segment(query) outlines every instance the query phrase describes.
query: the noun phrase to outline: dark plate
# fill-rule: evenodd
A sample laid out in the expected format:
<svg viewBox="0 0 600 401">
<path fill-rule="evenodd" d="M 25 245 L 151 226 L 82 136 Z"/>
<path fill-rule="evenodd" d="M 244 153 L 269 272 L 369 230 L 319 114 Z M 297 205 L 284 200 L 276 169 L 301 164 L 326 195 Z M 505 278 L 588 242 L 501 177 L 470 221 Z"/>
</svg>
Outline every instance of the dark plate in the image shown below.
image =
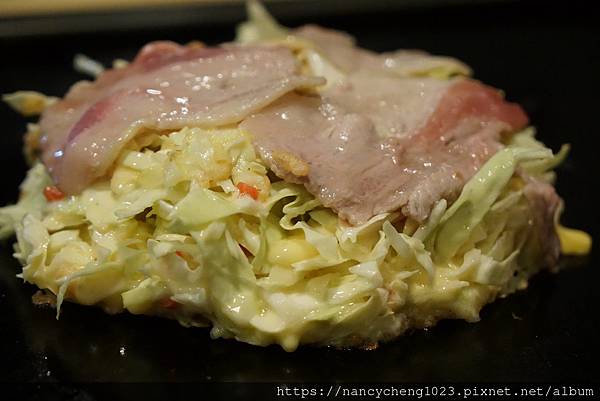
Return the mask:
<svg viewBox="0 0 600 401">
<path fill-rule="evenodd" d="M 528 290 L 498 301 L 483 310 L 481 323 L 447 321 L 428 331 L 415 332 L 372 351 L 303 348 L 289 354 L 276 347 L 261 348 L 224 340 L 211 341 L 206 329 L 186 329 L 171 321 L 125 314 L 109 316 L 94 308 L 65 304 L 60 321 L 55 320 L 53 310 L 34 307 L 30 301 L 35 289 L 14 277 L 20 266 L 12 259 L 10 242 L 0 248 L 0 339 L 2 380 L 23 382 L 224 381 L 594 381 L 598 379 L 599 279 L 597 251 L 587 258 L 562 261 L 571 267 L 555 275 L 542 273 L 532 281 Z M 572 143 L 572 153 L 558 172 L 558 189 L 567 204 L 562 222 L 588 231 L 598 239 L 600 217 L 594 188 L 598 183 L 598 103 L 600 64 L 600 30 L 591 8 L 522 3 L 507 3 L 373 12 L 312 20 L 356 34 L 361 44 L 376 51 L 403 47 L 425 49 L 435 53 L 456 56 L 472 66 L 478 79 L 505 90 L 509 99 L 523 104 L 538 130 L 538 137 L 556 150 L 562 142 Z M 233 22 L 229 23 L 140 28 L 134 31 L 104 32 L 1 39 L 0 92 L 32 89 L 55 95 L 63 94 L 71 82 L 83 78 L 71 69 L 72 56 L 80 52 L 105 62 L 118 57 L 131 58 L 139 47 L 152 39 L 170 39 L 185 42 L 196 38 L 213 44 L 233 37 Z M 19 151 L 25 120 L 0 104 L 3 191 L 2 204 L 15 200 L 26 168 Z M 283 21 L 291 25 L 307 22 L 299 17 Z"/>
</svg>

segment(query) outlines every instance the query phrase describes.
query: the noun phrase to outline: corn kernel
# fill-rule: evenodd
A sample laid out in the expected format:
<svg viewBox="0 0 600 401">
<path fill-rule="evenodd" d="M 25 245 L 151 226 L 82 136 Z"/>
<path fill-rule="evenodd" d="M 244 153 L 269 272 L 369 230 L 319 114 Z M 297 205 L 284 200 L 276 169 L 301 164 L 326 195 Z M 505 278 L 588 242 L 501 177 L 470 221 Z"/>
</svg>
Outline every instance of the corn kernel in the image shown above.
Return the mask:
<svg viewBox="0 0 600 401">
<path fill-rule="evenodd" d="M 275 242 L 269 246 L 268 259 L 271 263 L 284 266 L 289 266 L 297 262 L 317 256 L 318 254 L 317 250 L 305 240 L 295 239 L 282 239 Z"/>
</svg>

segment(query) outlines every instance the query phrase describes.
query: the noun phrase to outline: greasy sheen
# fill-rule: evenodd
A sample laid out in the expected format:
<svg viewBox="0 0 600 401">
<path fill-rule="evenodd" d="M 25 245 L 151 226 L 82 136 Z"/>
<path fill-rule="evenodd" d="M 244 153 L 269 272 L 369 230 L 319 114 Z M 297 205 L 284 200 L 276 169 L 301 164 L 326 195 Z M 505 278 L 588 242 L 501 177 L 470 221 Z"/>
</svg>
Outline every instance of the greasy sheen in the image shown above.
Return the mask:
<svg viewBox="0 0 600 401">
<path fill-rule="evenodd" d="M 290 181 L 302 183 L 327 206 L 331 207 L 352 224 L 360 224 L 377 214 L 401 209 L 404 215 L 419 221 L 426 219 L 434 203 L 441 198 L 453 199 L 465 183 L 501 146 L 499 142 L 501 132 L 519 129 L 527 124 L 527 118 L 518 106 L 505 102 L 498 92 L 475 81 L 460 79 L 441 81 L 425 78 L 404 78 L 372 77 L 365 74 L 352 76 L 344 82 L 330 89 L 320 98 L 290 94 L 245 120 L 240 126 L 252 134 L 263 157 L 278 175 Z M 298 173 L 297 164 L 306 164 L 306 173 L 302 170 Z"/>
<path fill-rule="evenodd" d="M 46 110 L 41 119 L 43 135 L 43 159 L 59 187 L 68 194 L 78 193 L 96 179 L 108 173 L 123 146 L 142 130 L 149 129 L 167 132 L 187 126 L 214 127 L 237 123 L 254 138 L 254 144 L 263 159 L 278 176 L 289 181 L 302 184 L 326 206 L 330 207 L 351 224 L 360 224 L 377 214 L 399 210 L 405 216 L 421 222 L 427 218 L 434 203 L 442 198 L 452 201 L 464 185 L 501 146 L 501 134 L 525 127 L 528 119 L 519 106 L 506 102 L 497 90 L 467 78 L 436 79 L 422 76 L 423 71 L 449 64 L 458 72 L 469 68 L 455 60 L 412 52 L 374 53 L 357 47 L 349 35 L 308 25 L 294 33 L 312 42 L 343 74 L 343 78 L 322 86 L 314 94 L 298 93 L 295 89 L 321 86 L 326 80 L 300 74 L 297 58 L 289 49 L 277 46 L 228 46 L 223 48 L 185 47 L 169 42 L 157 42 L 146 46 L 130 66 L 106 72 L 95 81 L 76 84 L 64 99 Z"/>
<path fill-rule="evenodd" d="M 184 47 L 168 42 L 158 42 L 146 46 L 131 65 L 121 70 L 108 71 L 94 83 L 84 82 L 76 84 L 64 99 L 46 110 L 40 120 L 43 133 L 43 159 L 60 188 L 67 193 L 76 193 L 107 172 L 123 147 L 132 137 L 144 129 L 173 130 L 188 126 L 214 127 L 235 123 L 293 89 L 323 83 L 321 79 L 297 75 L 297 61 L 289 50 L 279 47 L 233 47 L 226 49 L 218 48 Z"/>
</svg>

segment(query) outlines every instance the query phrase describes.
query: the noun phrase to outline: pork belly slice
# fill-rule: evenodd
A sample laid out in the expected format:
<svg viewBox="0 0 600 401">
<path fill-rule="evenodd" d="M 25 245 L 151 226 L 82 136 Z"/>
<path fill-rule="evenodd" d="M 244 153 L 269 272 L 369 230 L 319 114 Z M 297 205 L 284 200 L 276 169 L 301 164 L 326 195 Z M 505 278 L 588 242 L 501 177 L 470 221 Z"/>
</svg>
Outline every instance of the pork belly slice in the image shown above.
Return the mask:
<svg viewBox="0 0 600 401">
<path fill-rule="evenodd" d="M 469 75 L 471 71 L 467 65 L 456 59 L 449 57 L 432 55 L 419 50 L 399 50 L 390 52 L 376 53 L 356 46 L 354 37 L 344 32 L 313 25 L 305 25 L 293 31 L 293 35 L 308 41 L 315 45 L 321 53 L 337 67 L 345 73 L 353 73 L 359 71 L 368 71 L 373 74 L 400 77 L 408 77 L 423 74 L 438 69 L 450 68 L 455 72 L 465 75 Z"/>
<path fill-rule="evenodd" d="M 111 70 L 103 74 L 94 82 L 81 82 L 73 86 L 64 99 L 45 110 L 40 121 L 43 136 L 43 159 L 58 186 L 67 194 L 75 194 L 106 173 L 125 144 L 142 129 L 175 130 L 188 126 L 214 127 L 238 122 L 248 115 L 259 110 L 282 95 L 297 88 L 322 84 L 324 79 L 299 75 L 297 61 L 290 50 L 279 47 L 232 47 L 226 48 L 183 47 L 169 42 L 158 42 L 147 45 L 130 65 L 123 69 Z"/>
<path fill-rule="evenodd" d="M 544 256 L 544 262 L 546 266 L 554 267 L 557 266 L 560 255 L 560 241 L 555 226 L 557 218 L 557 214 L 562 207 L 562 200 L 558 195 L 554 187 L 548 183 L 524 174 L 521 174 L 525 181 L 523 192 L 529 203 L 533 212 L 533 224 L 536 230 L 537 238 Z"/>
<path fill-rule="evenodd" d="M 350 37 L 316 28 L 306 28 L 302 32 L 310 32 L 336 63 L 345 64 L 349 70 L 344 79 L 311 96 L 293 93 L 294 89 L 322 85 L 325 79 L 300 75 L 297 58 L 286 48 L 274 46 L 231 46 L 224 48 L 185 47 L 169 42 L 157 42 L 147 45 L 128 67 L 103 73 L 95 82 L 84 82 L 74 85 L 64 99 L 45 110 L 40 122 L 43 134 L 43 160 L 59 187 L 68 194 L 76 194 L 96 179 L 105 175 L 125 144 L 143 129 L 170 131 L 189 126 L 214 127 L 242 122 L 241 127 L 253 135 L 255 145 L 266 162 L 277 175 L 291 182 L 302 183 L 327 206 L 332 208 L 351 224 L 361 224 L 376 214 L 397 210 L 420 222 L 426 219 L 434 203 L 441 198 L 453 200 L 464 184 L 500 146 L 501 132 L 515 130 L 527 125 L 527 118 L 519 107 L 505 101 L 497 91 L 473 80 L 460 78 L 441 80 L 402 75 L 402 65 L 414 65 L 419 57 L 429 63 L 434 56 L 412 54 L 411 58 L 396 58 L 397 64 L 389 63 L 389 55 L 380 55 L 355 47 Z M 348 62 L 353 57 L 356 61 L 354 69 Z"/>
<path fill-rule="evenodd" d="M 459 79 L 444 81 L 427 78 L 394 78 L 359 73 L 350 75 L 344 82 L 329 89 L 319 97 L 289 94 L 244 120 L 240 126 L 252 135 L 261 155 L 275 173 L 286 180 L 303 184 L 328 207 L 332 208 L 352 225 L 362 224 L 376 214 L 399 210 L 406 216 L 421 222 L 427 218 L 434 203 L 440 199 L 454 200 L 464 185 L 492 155 L 501 148 L 500 133 L 523 128 L 528 119 L 519 106 L 506 102 L 497 91 L 473 80 Z M 304 169 L 293 168 L 304 165 Z"/>
</svg>

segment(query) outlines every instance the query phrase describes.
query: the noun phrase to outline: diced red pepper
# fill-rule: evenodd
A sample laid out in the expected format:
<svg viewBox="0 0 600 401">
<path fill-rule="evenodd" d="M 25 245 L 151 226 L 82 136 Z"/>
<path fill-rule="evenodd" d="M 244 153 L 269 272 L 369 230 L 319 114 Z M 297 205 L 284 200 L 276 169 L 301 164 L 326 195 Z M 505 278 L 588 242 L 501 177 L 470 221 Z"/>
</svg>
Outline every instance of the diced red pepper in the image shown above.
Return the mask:
<svg viewBox="0 0 600 401">
<path fill-rule="evenodd" d="M 249 196 L 255 200 L 259 199 L 258 198 L 259 193 L 258 189 L 245 183 L 241 182 L 237 184 L 237 187 L 242 195 L 246 195 Z"/>
<path fill-rule="evenodd" d="M 174 253 L 181 258 L 182 258 L 186 259 L 184 258 L 188 255 L 184 252 L 179 250 Z"/>
<path fill-rule="evenodd" d="M 179 305 L 180 304 L 169 297 L 167 298 L 165 298 L 159 301 L 159 306 L 166 309 L 176 309 Z"/>
<path fill-rule="evenodd" d="M 55 186 L 48 186 L 44 188 L 43 192 L 46 199 L 50 202 L 61 200 L 65 198 L 65 194 L 58 188 Z"/>
</svg>

